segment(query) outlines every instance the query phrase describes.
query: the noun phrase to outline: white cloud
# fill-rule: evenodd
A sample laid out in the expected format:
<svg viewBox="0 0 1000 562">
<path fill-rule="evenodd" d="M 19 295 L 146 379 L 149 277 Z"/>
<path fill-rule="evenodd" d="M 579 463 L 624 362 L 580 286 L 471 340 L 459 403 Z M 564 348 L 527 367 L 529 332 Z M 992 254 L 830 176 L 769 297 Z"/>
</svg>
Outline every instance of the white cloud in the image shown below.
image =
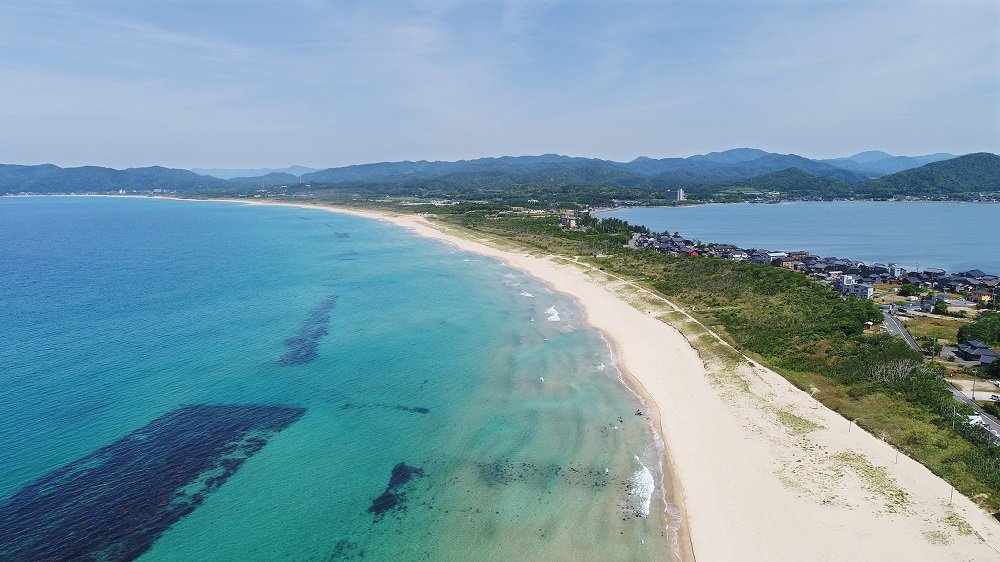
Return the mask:
<svg viewBox="0 0 1000 562">
<path fill-rule="evenodd" d="M 826 157 L 873 147 L 901 153 L 1000 149 L 998 6 L 988 2 L 938 3 L 595 3 L 426 1 L 418 4 L 302 1 L 278 4 L 112 2 L 85 6 L 16 2 L 0 25 L 5 87 L 0 90 L 0 152 L 7 161 L 89 162 L 122 166 L 152 162 L 189 166 L 250 166 L 296 162 L 317 166 L 397 159 L 454 159 L 489 155 L 555 152 L 628 160 L 637 155 L 682 155 L 745 145 Z"/>
</svg>

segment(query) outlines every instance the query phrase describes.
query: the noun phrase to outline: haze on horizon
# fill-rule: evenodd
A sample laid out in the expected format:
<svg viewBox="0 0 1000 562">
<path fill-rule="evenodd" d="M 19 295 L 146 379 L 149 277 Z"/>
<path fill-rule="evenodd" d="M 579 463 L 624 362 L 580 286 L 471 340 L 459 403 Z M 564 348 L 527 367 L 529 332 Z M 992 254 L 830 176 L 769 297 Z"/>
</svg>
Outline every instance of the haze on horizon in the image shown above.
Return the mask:
<svg viewBox="0 0 1000 562">
<path fill-rule="evenodd" d="M 30 164 L 257 168 L 299 164 L 318 168 L 392 160 L 453 160 L 492 156 L 555 153 L 627 161 L 639 156 L 682 156 L 744 146 L 817 158 L 837 157 L 875 149 L 897 154 L 1000 152 L 1000 4 L 989 0 L 953 2 L 629 2 L 623 3 L 539 1 L 471 2 L 432 0 L 409 3 L 300 1 L 276 3 L 192 2 L 72 2 L 11 0 L 0 19 L 0 73 L 0 162 Z"/>
</svg>

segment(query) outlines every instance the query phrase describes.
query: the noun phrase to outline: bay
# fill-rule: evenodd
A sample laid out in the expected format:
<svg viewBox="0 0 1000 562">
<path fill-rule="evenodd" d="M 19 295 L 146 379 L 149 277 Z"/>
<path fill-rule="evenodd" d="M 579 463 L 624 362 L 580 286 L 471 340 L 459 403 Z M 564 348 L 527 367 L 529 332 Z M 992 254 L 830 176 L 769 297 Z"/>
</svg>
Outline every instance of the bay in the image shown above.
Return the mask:
<svg viewBox="0 0 1000 562">
<path fill-rule="evenodd" d="M 729 243 L 742 247 L 775 250 L 806 250 L 815 255 L 848 258 L 869 263 L 896 263 L 909 270 L 940 268 L 952 273 L 974 269 L 1000 275 L 1000 204 L 945 202 L 885 202 L 852 201 L 848 202 L 794 202 L 778 204 L 716 204 L 670 207 L 625 208 L 599 213 L 599 217 L 614 217 L 645 226 L 654 231 L 679 232 L 686 237 L 706 242 Z"/>
<path fill-rule="evenodd" d="M 622 382 L 606 342 L 585 324 L 577 304 L 518 271 L 378 221 L 310 209 L 225 203 L 84 197 L 0 198 L 0 407 L 0 559 L 22 560 L 43 547 L 79 556 L 151 560 L 528 559 L 669 559 L 663 491 L 648 489 L 658 478 L 662 449 L 646 418 L 632 413 L 642 406 Z"/>
</svg>

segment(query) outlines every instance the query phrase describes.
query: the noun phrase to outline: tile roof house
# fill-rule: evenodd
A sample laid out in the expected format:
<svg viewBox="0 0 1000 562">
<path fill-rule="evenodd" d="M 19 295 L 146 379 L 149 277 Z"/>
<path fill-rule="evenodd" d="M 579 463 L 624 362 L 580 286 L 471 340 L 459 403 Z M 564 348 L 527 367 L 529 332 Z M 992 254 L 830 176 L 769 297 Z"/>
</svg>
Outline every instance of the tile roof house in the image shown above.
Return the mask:
<svg viewBox="0 0 1000 562">
<path fill-rule="evenodd" d="M 969 340 L 958 345 L 956 349 L 955 354 L 964 359 L 972 361 L 980 361 L 981 365 L 988 365 L 997 359 L 998 354 L 980 340 Z"/>
</svg>

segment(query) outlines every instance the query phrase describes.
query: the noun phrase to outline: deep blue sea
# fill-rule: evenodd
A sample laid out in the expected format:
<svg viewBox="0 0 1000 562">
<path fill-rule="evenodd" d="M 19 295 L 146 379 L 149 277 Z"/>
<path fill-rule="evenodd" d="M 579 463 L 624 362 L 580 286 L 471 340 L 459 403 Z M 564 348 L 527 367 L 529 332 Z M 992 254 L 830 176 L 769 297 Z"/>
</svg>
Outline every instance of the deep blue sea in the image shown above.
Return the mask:
<svg viewBox="0 0 1000 562">
<path fill-rule="evenodd" d="M 37 197 L 0 200 L 0 559 L 193 560 L 661 560 L 669 557 L 659 466 L 662 455 L 637 398 L 623 385 L 605 341 L 585 325 L 576 303 L 515 270 L 378 221 L 311 209 L 129 198 Z"/>
<path fill-rule="evenodd" d="M 717 204 L 680 207 L 628 208 L 599 214 L 603 217 L 613 216 L 635 224 L 642 224 L 655 231 L 678 231 L 685 236 L 707 242 L 730 243 L 741 246 L 775 250 L 806 250 L 816 255 L 849 258 L 870 263 L 896 263 L 910 270 L 932 267 L 954 272 L 978 268 L 988 273 L 1000 274 L 1000 204 L 944 202 L 795 202 L 779 204 Z"/>
</svg>

